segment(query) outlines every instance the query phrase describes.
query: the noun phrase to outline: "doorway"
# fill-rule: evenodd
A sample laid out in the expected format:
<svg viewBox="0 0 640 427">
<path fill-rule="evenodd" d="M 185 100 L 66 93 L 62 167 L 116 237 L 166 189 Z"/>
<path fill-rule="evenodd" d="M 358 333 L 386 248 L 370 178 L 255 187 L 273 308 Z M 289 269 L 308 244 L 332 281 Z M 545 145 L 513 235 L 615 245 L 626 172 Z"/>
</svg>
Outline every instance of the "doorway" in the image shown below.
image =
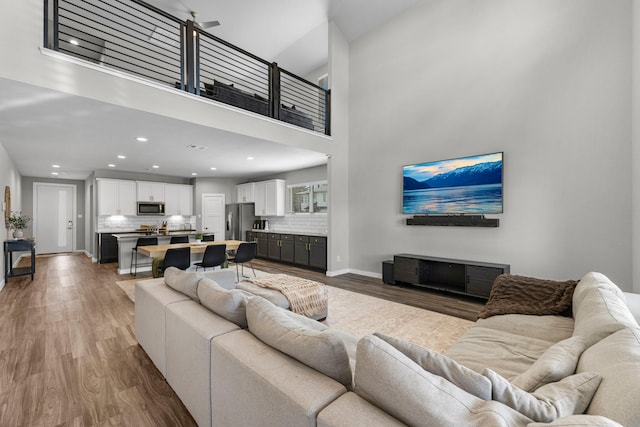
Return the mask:
<svg viewBox="0 0 640 427">
<path fill-rule="evenodd" d="M 211 193 L 206 193 L 202 195 L 202 228 L 203 234 L 214 234 L 215 241 L 225 240 L 225 194 Z"/>
<path fill-rule="evenodd" d="M 33 231 L 37 244 L 36 249 L 38 254 L 72 252 L 75 248 L 74 235 L 75 237 L 76 197 L 76 185 L 40 183 L 34 183 L 34 212 Z"/>
</svg>

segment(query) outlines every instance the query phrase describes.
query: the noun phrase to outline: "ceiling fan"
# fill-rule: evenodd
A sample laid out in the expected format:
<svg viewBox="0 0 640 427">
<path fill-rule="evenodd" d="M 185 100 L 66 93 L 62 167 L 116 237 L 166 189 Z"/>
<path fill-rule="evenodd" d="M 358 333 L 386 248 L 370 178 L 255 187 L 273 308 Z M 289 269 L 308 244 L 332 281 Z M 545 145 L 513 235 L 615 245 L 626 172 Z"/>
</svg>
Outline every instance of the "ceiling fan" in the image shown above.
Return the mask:
<svg viewBox="0 0 640 427">
<path fill-rule="evenodd" d="M 215 27 L 220 25 L 220 23 L 218 20 L 203 22 L 199 22 L 196 18 L 197 14 L 195 11 L 191 11 L 191 15 L 193 19 L 195 26 L 201 29 L 203 29 Z"/>
</svg>

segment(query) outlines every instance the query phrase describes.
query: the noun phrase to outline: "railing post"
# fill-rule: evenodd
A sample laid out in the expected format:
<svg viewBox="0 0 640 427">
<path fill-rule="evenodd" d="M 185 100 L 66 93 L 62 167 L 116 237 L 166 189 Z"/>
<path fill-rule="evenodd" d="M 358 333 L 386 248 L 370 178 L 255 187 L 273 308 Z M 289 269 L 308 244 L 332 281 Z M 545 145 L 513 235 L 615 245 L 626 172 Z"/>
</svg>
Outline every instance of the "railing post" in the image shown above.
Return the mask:
<svg viewBox="0 0 640 427">
<path fill-rule="evenodd" d="M 327 135 L 331 135 L 331 90 L 329 89 L 325 91 L 325 134 Z"/>
<path fill-rule="evenodd" d="M 53 45 L 53 49 L 56 51 L 60 50 L 59 49 L 59 27 L 58 0 L 53 0 L 53 38 L 54 36 Z"/>
<path fill-rule="evenodd" d="M 281 98 L 280 87 L 280 69 L 275 62 L 270 65 L 269 71 L 269 97 L 270 113 L 270 117 L 277 119 L 281 118 L 280 117 L 280 102 Z"/>
<path fill-rule="evenodd" d="M 186 44 L 186 90 L 191 93 L 195 93 L 196 70 L 195 69 L 197 64 L 196 51 L 196 47 L 194 41 L 195 28 L 193 20 L 186 20 L 186 34 L 185 38 Z"/>
</svg>

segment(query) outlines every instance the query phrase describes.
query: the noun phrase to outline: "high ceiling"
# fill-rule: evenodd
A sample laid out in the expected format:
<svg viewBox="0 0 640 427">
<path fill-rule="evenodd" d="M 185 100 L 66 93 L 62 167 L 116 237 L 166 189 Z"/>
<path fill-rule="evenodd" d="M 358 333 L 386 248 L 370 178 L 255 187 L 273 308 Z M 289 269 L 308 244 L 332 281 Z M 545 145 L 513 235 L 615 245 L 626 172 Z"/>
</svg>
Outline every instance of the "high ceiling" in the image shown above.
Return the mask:
<svg viewBox="0 0 640 427">
<path fill-rule="evenodd" d="M 184 177 L 192 177 L 194 172 L 199 177 L 255 177 L 327 163 L 324 154 L 289 147 L 155 115 L 56 92 L 0 78 L 0 140 L 23 176 L 85 179 L 95 170 L 108 169 L 108 164 L 115 164 L 114 170 Z M 327 61 L 327 22 L 332 19 L 351 42 L 415 4 L 417 0 L 248 0 L 146 0 L 151 4 L 181 18 L 188 19 L 192 10 L 197 11 L 199 21 L 220 20 L 221 26 L 208 30 L 213 34 L 299 75 L 304 75 L 325 65 Z M 148 137 L 148 142 L 135 142 L 132 135 Z M 115 158 L 119 154 L 125 155 L 126 159 Z M 59 164 L 61 168 L 53 169 L 52 164 Z"/>
</svg>

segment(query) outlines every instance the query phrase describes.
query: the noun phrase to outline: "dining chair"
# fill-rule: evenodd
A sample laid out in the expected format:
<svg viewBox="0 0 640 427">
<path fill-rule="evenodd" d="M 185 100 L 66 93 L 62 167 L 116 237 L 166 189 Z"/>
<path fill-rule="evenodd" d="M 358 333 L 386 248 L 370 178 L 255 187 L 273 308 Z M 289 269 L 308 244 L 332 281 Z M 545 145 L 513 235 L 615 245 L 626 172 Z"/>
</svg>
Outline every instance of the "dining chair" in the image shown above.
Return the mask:
<svg viewBox="0 0 640 427">
<path fill-rule="evenodd" d="M 203 235 L 202 240 L 204 242 L 210 241 L 214 241 L 214 234 L 206 234 L 208 235 Z"/>
<path fill-rule="evenodd" d="M 187 236 L 172 236 L 170 240 L 170 244 L 187 243 L 189 243 L 189 237 Z"/>
<path fill-rule="evenodd" d="M 167 268 L 172 266 L 182 270 L 185 270 L 189 268 L 191 264 L 191 247 L 184 247 L 182 248 L 173 248 L 167 249 L 164 259 L 162 269 L 163 273 Z"/>
<path fill-rule="evenodd" d="M 241 242 L 238 247 L 235 254 L 229 257 L 229 261 L 236 264 L 236 272 L 237 280 L 239 283 L 240 275 L 238 270 L 238 266 L 240 263 L 242 270 L 242 277 L 247 277 L 244 274 L 244 263 L 249 263 L 253 271 L 254 277 L 256 277 L 255 270 L 252 264 L 252 260 L 256 257 L 257 243 L 255 242 Z"/>
<path fill-rule="evenodd" d="M 195 262 L 196 272 L 200 266 L 201 267 L 206 270 L 207 267 L 215 267 L 221 265 L 223 265 L 226 260 L 226 244 L 213 244 L 207 246 L 204 253 L 202 262 Z"/>
<path fill-rule="evenodd" d="M 136 244 L 132 250 L 131 256 L 130 269 L 130 274 L 136 276 L 137 272 L 138 262 L 138 254 L 137 250 L 139 246 L 147 246 L 158 245 L 158 237 L 139 237 L 136 242 Z"/>
</svg>

